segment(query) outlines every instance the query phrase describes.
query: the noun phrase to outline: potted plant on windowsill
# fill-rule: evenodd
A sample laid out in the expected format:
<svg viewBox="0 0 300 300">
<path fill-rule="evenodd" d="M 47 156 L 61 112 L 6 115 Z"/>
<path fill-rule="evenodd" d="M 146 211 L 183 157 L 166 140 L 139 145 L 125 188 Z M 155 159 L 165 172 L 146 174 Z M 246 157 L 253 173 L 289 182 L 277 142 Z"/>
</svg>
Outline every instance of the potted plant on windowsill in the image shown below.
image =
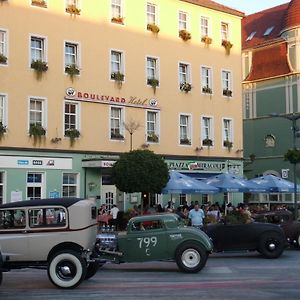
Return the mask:
<svg viewBox="0 0 300 300">
<path fill-rule="evenodd" d="M 80 131 L 75 128 L 70 128 L 65 130 L 65 136 L 69 138 L 70 138 L 70 145 L 73 146 L 76 138 L 79 138 L 81 134 L 80 135 Z"/>
<path fill-rule="evenodd" d="M 35 70 L 38 78 L 40 78 L 43 72 L 45 72 L 49 69 L 48 68 L 47 62 L 41 61 L 43 60 L 33 60 L 31 63 L 31 68 Z"/>
<path fill-rule="evenodd" d="M 76 64 L 73 64 L 65 66 L 65 71 L 70 77 L 73 83 L 74 77 L 75 75 L 79 75 L 80 73 L 80 71 Z"/>
<path fill-rule="evenodd" d="M 159 139 L 158 135 L 154 133 L 151 133 L 147 135 L 147 142 L 158 143 Z"/>
<path fill-rule="evenodd" d="M 212 42 L 212 38 L 208 37 L 209 36 L 204 36 L 201 38 L 201 42 L 202 42 L 207 46 L 209 46 Z"/>
<path fill-rule="evenodd" d="M 184 82 L 180 84 L 180 90 L 186 92 L 186 93 L 190 91 L 191 91 L 192 87 L 192 85 L 190 83 Z"/>
<path fill-rule="evenodd" d="M 7 64 L 7 57 L 5 55 L 1 54 L 0 55 L 0 63 L 3 64 Z"/>
<path fill-rule="evenodd" d="M 45 0 L 32 0 L 31 3 L 32 5 L 42 7 L 47 8 L 47 5 Z"/>
<path fill-rule="evenodd" d="M 122 74 L 122 73 L 118 71 L 119 72 L 112 72 L 111 75 L 111 79 L 113 79 L 117 84 L 120 89 L 124 80 L 124 74 Z"/>
<path fill-rule="evenodd" d="M 228 97 L 232 97 L 232 91 L 228 89 L 223 89 L 223 95 Z"/>
<path fill-rule="evenodd" d="M 207 138 L 203 140 L 202 143 L 203 146 L 209 146 L 207 147 L 213 146 L 213 141 L 211 139 Z"/>
<path fill-rule="evenodd" d="M 117 132 L 111 132 L 111 139 L 122 140 L 124 139 L 124 137 L 121 133 Z"/>
<path fill-rule="evenodd" d="M 224 140 L 223 142 L 223 146 L 228 148 L 229 151 L 233 146 L 233 142 L 232 142 L 228 140 Z"/>
<path fill-rule="evenodd" d="M 225 49 L 226 50 L 226 54 L 229 55 L 230 53 L 230 51 L 233 46 L 233 45 L 230 41 L 226 40 L 222 40 L 222 45 Z"/>
<path fill-rule="evenodd" d="M 189 138 L 182 138 L 184 139 L 180 139 L 180 144 L 183 145 L 191 145 L 191 142 Z"/>
<path fill-rule="evenodd" d="M 204 86 L 203 88 L 202 86 L 202 92 L 208 94 L 212 94 L 212 89 L 209 87 L 208 86 Z"/>
<path fill-rule="evenodd" d="M 7 131 L 7 126 L 5 126 L 1 121 L 0 123 L 0 141 L 2 139 L 4 135 Z"/>
<path fill-rule="evenodd" d="M 155 78 L 148 78 L 147 80 L 147 84 L 151 86 L 153 88 L 154 94 L 156 91 L 157 86 L 159 86 L 159 80 Z"/>
<path fill-rule="evenodd" d="M 45 136 L 46 134 L 46 129 L 44 129 L 42 125 L 37 123 L 33 123 L 35 124 L 30 124 L 29 130 L 29 134 L 30 138 L 33 137 L 34 141 L 35 144 L 37 141 L 41 141 L 41 138 Z"/>
<path fill-rule="evenodd" d="M 157 25 L 153 23 L 149 23 L 148 25 L 147 23 L 147 30 L 152 32 L 156 34 L 158 34 L 160 30 L 160 29 Z"/>
<path fill-rule="evenodd" d="M 187 41 L 191 39 L 191 33 L 190 33 L 186 30 L 180 30 L 179 32 L 179 36 L 183 41 Z"/>
<path fill-rule="evenodd" d="M 111 22 L 119 24 L 124 25 L 124 17 L 118 16 L 120 17 L 113 17 L 111 18 Z"/>
<path fill-rule="evenodd" d="M 72 15 L 80 15 L 81 10 L 76 7 L 76 5 L 72 4 L 68 5 L 66 8 L 66 12 Z"/>
</svg>

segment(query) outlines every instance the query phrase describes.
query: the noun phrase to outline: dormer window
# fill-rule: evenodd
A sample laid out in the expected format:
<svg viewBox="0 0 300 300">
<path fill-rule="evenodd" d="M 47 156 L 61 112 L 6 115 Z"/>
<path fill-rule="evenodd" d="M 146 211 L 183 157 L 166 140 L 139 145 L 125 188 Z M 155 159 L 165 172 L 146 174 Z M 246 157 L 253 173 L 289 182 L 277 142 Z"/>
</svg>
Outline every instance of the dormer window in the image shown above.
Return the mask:
<svg viewBox="0 0 300 300">
<path fill-rule="evenodd" d="M 274 28 L 274 26 L 268 28 L 267 29 L 264 34 L 264 36 L 268 36 L 272 31 Z"/>
<path fill-rule="evenodd" d="M 257 32 L 251 32 L 249 36 L 247 37 L 246 41 L 248 41 L 252 40 L 252 39 L 256 33 Z"/>
</svg>

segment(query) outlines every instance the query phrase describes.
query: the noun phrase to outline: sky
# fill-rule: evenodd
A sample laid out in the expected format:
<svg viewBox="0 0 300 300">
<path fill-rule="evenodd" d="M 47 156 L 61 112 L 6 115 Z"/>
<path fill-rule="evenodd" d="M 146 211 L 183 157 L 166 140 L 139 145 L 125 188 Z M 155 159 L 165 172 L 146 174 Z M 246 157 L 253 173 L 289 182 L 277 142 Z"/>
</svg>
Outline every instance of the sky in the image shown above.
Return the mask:
<svg viewBox="0 0 300 300">
<path fill-rule="evenodd" d="M 215 0 L 213 1 L 227 6 L 238 10 L 243 12 L 247 15 L 266 9 L 282 4 L 290 2 L 290 0 Z"/>
</svg>

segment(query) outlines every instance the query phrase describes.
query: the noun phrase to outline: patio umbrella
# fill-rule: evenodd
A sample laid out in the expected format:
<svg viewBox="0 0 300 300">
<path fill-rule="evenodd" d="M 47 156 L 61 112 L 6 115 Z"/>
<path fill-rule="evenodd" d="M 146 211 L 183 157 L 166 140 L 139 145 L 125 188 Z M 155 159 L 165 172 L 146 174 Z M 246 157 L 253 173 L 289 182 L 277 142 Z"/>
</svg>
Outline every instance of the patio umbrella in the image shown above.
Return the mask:
<svg viewBox="0 0 300 300">
<path fill-rule="evenodd" d="M 284 179 L 273 175 L 264 175 L 266 176 L 262 176 L 249 180 L 249 181 L 261 186 L 265 188 L 267 193 L 293 193 L 294 191 L 294 183 L 290 181 Z M 297 186 L 297 192 L 300 192 L 300 188 L 298 184 Z"/>
<path fill-rule="evenodd" d="M 174 170 L 171 170 L 169 173 L 170 178 L 169 181 L 162 191 L 162 194 L 209 194 L 218 193 L 219 189 L 215 187 L 202 182 Z"/>
</svg>

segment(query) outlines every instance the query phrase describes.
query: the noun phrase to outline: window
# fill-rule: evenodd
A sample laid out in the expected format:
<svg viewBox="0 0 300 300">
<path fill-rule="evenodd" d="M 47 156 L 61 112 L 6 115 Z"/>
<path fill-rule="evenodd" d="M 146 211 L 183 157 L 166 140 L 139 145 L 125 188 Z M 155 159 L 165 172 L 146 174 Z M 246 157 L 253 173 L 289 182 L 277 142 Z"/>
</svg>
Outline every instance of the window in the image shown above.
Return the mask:
<svg viewBox="0 0 300 300">
<path fill-rule="evenodd" d="M 30 172 L 28 173 L 27 174 L 27 194 L 26 199 L 29 200 L 36 199 L 40 199 L 44 197 L 43 192 L 43 178 L 44 174 L 42 173 L 36 173 Z"/>
<path fill-rule="evenodd" d="M 179 77 L 180 89 L 182 89 L 186 83 L 190 84 L 191 83 L 190 76 L 190 65 L 188 64 L 183 63 L 179 63 Z"/>
<path fill-rule="evenodd" d="M 180 122 L 179 126 L 180 132 L 180 145 L 191 145 L 191 116 L 189 115 L 180 115 Z"/>
<path fill-rule="evenodd" d="M 213 146 L 213 140 L 212 123 L 212 118 L 210 117 L 202 117 L 202 145 L 205 146 Z"/>
<path fill-rule="evenodd" d="M 185 12 L 180 11 L 179 14 L 179 31 L 182 30 L 188 30 L 188 20 L 187 13 Z"/>
<path fill-rule="evenodd" d="M 232 75 L 230 71 L 222 70 L 222 84 L 223 96 L 232 97 L 232 83 L 231 81 Z"/>
<path fill-rule="evenodd" d="M 202 93 L 208 94 L 212 94 L 212 70 L 210 67 L 202 66 L 201 69 L 201 77 Z"/>
<path fill-rule="evenodd" d="M 252 40 L 252 39 L 256 33 L 257 32 L 251 32 L 249 36 L 247 37 L 246 41 L 248 41 Z"/>
<path fill-rule="evenodd" d="M 124 119 L 123 114 L 124 109 L 123 108 L 115 107 L 111 107 L 110 110 L 110 139 L 117 140 L 123 140 L 124 138 L 124 131 L 123 127 Z"/>
<path fill-rule="evenodd" d="M 179 200 L 180 206 L 182 206 L 186 205 L 187 201 L 187 195 L 185 194 L 179 194 Z"/>
<path fill-rule="evenodd" d="M 123 24 L 123 13 L 122 0 L 111 0 L 111 21 L 115 23 L 118 23 Z"/>
<path fill-rule="evenodd" d="M 7 117 L 6 119 L 7 113 L 7 96 L 3 94 L 0 94 L 0 124 L 1 122 L 3 126 L 7 126 Z"/>
<path fill-rule="evenodd" d="M 79 196 L 78 189 L 78 174 L 74 173 L 63 173 L 62 195 L 64 197 L 77 197 Z"/>
<path fill-rule="evenodd" d="M 232 128 L 232 120 L 230 119 L 223 119 L 223 146 L 229 148 L 233 147 L 232 146 L 233 137 L 232 134 L 233 129 Z"/>
<path fill-rule="evenodd" d="M 34 61 L 46 61 L 45 54 L 45 39 L 43 38 L 32 36 L 31 39 L 31 47 L 30 51 L 31 55 L 30 63 L 32 63 Z"/>
<path fill-rule="evenodd" d="M 77 68 L 79 68 L 79 45 L 74 43 L 65 42 L 65 71 L 71 66 L 73 66 Z"/>
<path fill-rule="evenodd" d="M 29 108 L 29 125 L 40 125 L 44 127 L 45 125 L 45 116 L 44 118 L 45 110 L 45 100 L 36 98 L 30 98 L 29 103 L 30 101 Z"/>
<path fill-rule="evenodd" d="M 5 209 L 0 211 L 0 230 L 7 229 L 18 229 L 25 228 L 26 224 L 26 220 L 25 211 L 21 209 Z"/>
<path fill-rule="evenodd" d="M 116 74 L 122 74 L 124 77 L 124 72 L 123 57 L 123 53 L 119 51 L 111 50 L 110 59 L 111 75 L 111 79 L 116 79 Z M 122 76 L 121 81 L 125 80 L 124 79 Z"/>
<path fill-rule="evenodd" d="M 41 208 L 29 209 L 29 225 L 31 228 L 38 227 L 64 227 L 66 224 L 66 212 L 64 208 L 54 208 L 48 207 L 50 208 Z"/>
<path fill-rule="evenodd" d="M 79 8 L 79 0 L 65 0 L 65 11 L 70 14 L 73 15 L 80 15 L 81 10 Z"/>
<path fill-rule="evenodd" d="M 147 142 L 156 143 L 160 142 L 159 141 L 159 113 L 155 111 L 147 111 L 147 122 L 146 126 L 147 130 Z"/>
<path fill-rule="evenodd" d="M 0 172 L 0 205 L 4 204 L 4 172 Z"/>
<path fill-rule="evenodd" d="M 0 65 L 3 64 L 7 64 L 7 32 L 3 30 L 0 30 Z"/>
<path fill-rule="evenodd" d="M 201 37 L 209 36 L 209 19 L 206 17 L 202 16 L 201 19 Z"/>
<path fill-rule="evenodd" d="M 270 35 L 270 34 L 272 31 L 274 27 L 274 26 L 267 28 L 265 32 L 264 31 L 264 36 L 266 36 Z"/>
<path fill-rule="evenodd" d="M 156 58 L 151 57 L 147 57 L 147 83 L 148 85 L 152 85 L 153 79 L 154 79 L 158 80 L 157 85 L 158 87 L 159 83 L 159 70 L 158 59 Z"/>
<path fill-rule="evenodd" d="M 147 3 L 147 24 L 157 24 L 157 9 L 156 5 L 151 3 Z"/>
<path fill-rule="evenodd" d="M 71 129 L 75 129 L 79 130 L 79 104 L 74 102 L 65 102 L 64 122 L 64 133 L 66 136 L 66 131 Z"/>
<path fill-rule="evenodd" d="M 229 25 L 226 23 L 222 22 L 221 25 L 221 39 L 227 41 L 229 38 Z"/>
</svg>

